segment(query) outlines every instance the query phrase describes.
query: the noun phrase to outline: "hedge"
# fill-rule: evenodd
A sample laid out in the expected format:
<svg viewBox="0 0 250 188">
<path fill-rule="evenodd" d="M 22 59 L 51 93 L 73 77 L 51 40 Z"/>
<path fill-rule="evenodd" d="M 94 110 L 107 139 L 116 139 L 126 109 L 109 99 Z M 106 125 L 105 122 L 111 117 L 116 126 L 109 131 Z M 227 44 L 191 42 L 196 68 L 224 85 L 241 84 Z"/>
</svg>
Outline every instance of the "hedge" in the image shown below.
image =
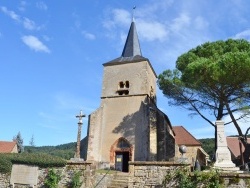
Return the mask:
<svg viewBox="0 0 250 188">
<path fill-rule="evenodd" d="M 66 165 L 67 161 L 59 157 L 57 157 L 42 153 L 13 153 L 11 154 L 0 154 L 0 172 L 4 173 L 8 173 L 11 172 L 12 164 L 24 164 L 36 166 L 43 168 L 60 167 L 62 167 Z"/>
</svg>

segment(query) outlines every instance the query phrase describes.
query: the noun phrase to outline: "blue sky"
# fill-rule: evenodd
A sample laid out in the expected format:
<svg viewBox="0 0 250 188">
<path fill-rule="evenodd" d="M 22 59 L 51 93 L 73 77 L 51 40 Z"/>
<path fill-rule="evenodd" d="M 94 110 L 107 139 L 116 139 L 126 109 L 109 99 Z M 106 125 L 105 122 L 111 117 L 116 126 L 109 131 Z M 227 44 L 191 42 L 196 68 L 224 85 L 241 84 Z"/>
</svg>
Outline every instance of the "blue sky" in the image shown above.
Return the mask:
<svg viewBox="0 0 250 188">
<path fill-rule="evenodd" d="M 75 116 L 81 109 L 87 116 L 99 107 L 102 83 L 103 64 L 120 56 L 122 51 L 131 21 L 132 8 L 136 5 L 135 14 L 135 19 L 143 56 L 149 59 L 158 75 L 166 69 L 173 69 L 178 56 L 196 46 L 208 41 L 225 40 L 229 38 L 239 38 L 250 39 L 250 2 L 246 0 L 156 0 L 112 0 L 106 1 L 100 0 L 48 1 L 16 1 L 0 1 L 0 83 L 1 87 L 0 98 L 0 140 L 10 141 L 20 131 L 24 141 L 24 145 L 28 145 L 33 134 L 36 146 L 63 144 L 76 141 L 77 133 L 77 120 Z M 173 125 L 182 125 L 197 138 L 213 137 L 214 129 L 198 116 L 190 117 L 185 109 L 169 106 L 166 98 L 158 90 L 158 107 L 168 115 Z M 82 137 L 86 135 L 88 118 L 84 118 Z M 235 130 L 230 126 L 226 126 L 226 134 L 236 134 Z M 242 124 L 244 130 L 247 124 Z"/>
</svg>

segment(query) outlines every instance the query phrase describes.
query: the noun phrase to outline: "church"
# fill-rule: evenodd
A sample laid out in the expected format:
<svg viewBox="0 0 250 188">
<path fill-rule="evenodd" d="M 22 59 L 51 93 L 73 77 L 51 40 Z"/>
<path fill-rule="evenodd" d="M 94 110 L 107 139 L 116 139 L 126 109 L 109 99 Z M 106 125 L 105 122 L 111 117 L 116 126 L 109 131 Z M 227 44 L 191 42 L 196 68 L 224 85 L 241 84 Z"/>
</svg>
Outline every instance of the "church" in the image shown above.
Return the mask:
<svg viewBox="0 0 250 188">
<path fill-rule="evenodd" d="M 101 100 L 99 108 L 89 115 L 89 119 L 87 136 L 85 140 L 87 147 L 83 157 L 86 161 L 94 163 L 100 169 L 110 168 L 125 172 L 128 172 L 128 161 L 166 161 L 173 160 L 180 152 L 175 140 L 175 135 L 170 121 L 167 115 L 157 108 L 156 87 L 157 76 L 149 60 L 142 56 L 140 45 L 134 20 L 133 19 L 131 24 L 121 57 L 119 57 L 103 64 L 103 76 Z"/>
</svg>

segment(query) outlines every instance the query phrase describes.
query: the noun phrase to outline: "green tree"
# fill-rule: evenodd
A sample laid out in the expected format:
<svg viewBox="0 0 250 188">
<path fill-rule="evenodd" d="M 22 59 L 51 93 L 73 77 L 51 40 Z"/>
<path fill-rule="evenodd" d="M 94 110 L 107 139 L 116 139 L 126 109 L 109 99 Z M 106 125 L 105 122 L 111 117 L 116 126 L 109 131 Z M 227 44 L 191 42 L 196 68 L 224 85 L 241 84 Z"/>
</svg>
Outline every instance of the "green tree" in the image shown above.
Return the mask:
<svg viewBox="0 0 250 188">
<path fill-rule="evenodd" d="M 32 133 L 32 136 L 29 142 L 30 146 L 34 146 L 33 147 L 35 146 L 34 135 Z"/>
<path fill-rule="evenodd" d="M 229 116 L 231 120 L 225 124 L 233 123 L 238 132 L 239 137 L 246 148 L 244 154 L 245 161 L 249 160 L 250 150 L 250 146 L 247 142 L 247 131 L 244 135 L 238 121 L 245 118 L 249 115 L 250 93 L 250 43 L 244 39 L 236 40 L 230 39 L 225 41 L 208 42 L 194 48 L 180 56 L 176 62 L 176 69 L 172 70 L 167 70 L 160 74 L 158 80 L 158 84 L 164 95 L 170 99 L 169 104 L 183 107 L 189 110 L 193 114 L 198 114 L 211 125 L 215 128 L 215 140 L 216 138 L 216 127 L 213 121 L 216 120 L 222 120 L 224 116 Z M 209 112 L 210 115 L 214 115 L 215 119 L 209 119 L 209 116 L 204 112 Z"/>
<path fill-rule="evenodd" d="M 16 141 L 17 145 L 18 153 L 22 153 L 24 150 L 23 143 L 23 139 L 21 135 L 20 130 L 17 135 L 13 137 L 13 140 Z"/>
</svg>

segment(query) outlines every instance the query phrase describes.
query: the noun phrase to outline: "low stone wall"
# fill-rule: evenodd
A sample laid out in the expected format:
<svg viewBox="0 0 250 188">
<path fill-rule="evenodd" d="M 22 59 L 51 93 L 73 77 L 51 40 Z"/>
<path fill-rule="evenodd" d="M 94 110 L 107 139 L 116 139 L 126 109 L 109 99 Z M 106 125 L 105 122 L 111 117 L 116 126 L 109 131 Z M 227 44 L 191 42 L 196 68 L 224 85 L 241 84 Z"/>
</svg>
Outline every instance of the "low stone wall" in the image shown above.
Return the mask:
<svg viewBox="0 0 250 188">
<path fill-rule="evenodd" d="M 0 187 L 3 188 L 4 188 L 9 186 L 10 178 L 10 174 L 1 174 L 0 172 Z"/>
<path fill-rule="evenodd" d="M 57 168 L 53 168 L 57 173 L 61 175 L 61 179 L 58 186 L 60 188 L 66 188 L 72 180 L 73 174 L 79 171 L 80 171 L 82 175 L 81 176 L 80 178 L 82 182 L 83 182 L 82 187 L 91 187 L 92 184 L 94 184 L 94 178 L 93 180 L 94 175 L 94 171 L 91 166 L 91 163 L 81 162 L 68 162 L 66 166 L 65 167 Z M 36 187 L 39 188 L 43 188 L 44 186 L 44 182 L 48 173 L 49 168 L 39 168 L 38 177 L 38 183 Z M 10 174 L 0 174 L 0 187 L 6 188 L 11 187 L 10 182 Z M 23 188 L 30 187 L 27 185 L 16 185 L 15 183 L 15 188 Z"/>
<path fill-rule="evenodd" d="M 248 173 L 221 173 L 220 177 L 224 179 L 224 183 L 225 187 L 230 188 L 245 188 L 250 187 L 250 174 Z"/>
<path fill-rule="evenodd" d="M 162 183 L 168 171 L 174 170 L 175 169 L 180 166 L 184 166 L 184 164 L 177 163 L 173 162 L 129 162 L 129 169 L 130 177 L 129 181 L 128 188 L 135 188 L 141 187 L 145 188 L 158 187 L 162 187 Z M 185 166 L 187 165 L 186 163 Z"/>
<path fill-rule="evenodd" d="M 139 187 L 147 188 L 158 188 L 163 187 L 162 183 L 165 178 L 166 174 L 170 171 L 174 170 L 179 167 L 185 165 L 180 163 L 170 162 L 129 162 L 129 176 L 128 188 L 141 188 Z M 53 168 L 61 175 L 62 179 L 59 183 L 59 188 L 64 188 L 68 187 L 68 184 L 72 181 L 72 177 L 75 172 L 80 171 L 82 175 L 80 178 L 83 183 L 82 187 L 87 188 L 94 188 L 92 187 L 101 188 L 107 188 L 110 183 L 114 177 L 115 173 L 101 173 L 97 171 L 90 163 L 82 162 L 78 163 L 74 162 L 69 162 L 65 167 L 61 168 Z M 221 177 L 223 178 L 225 183 L 225 187 L 234 188 L 246 187 L 250 187 L 250 173 L 221 173 Z M 48 169 L 39 169 L 38 183 L 37 188 L 44 188 L 44 181 L 48 173 Z M 0 174 L 0 187 L 6 188 L 10 187 L 10 174 Z M 15 185 L 15 188 L 25 188 L 30 187 L 27 185 Z"/>
<path fill-rule="evenodd" d="M 185 165 L 183 164 L 172 162 L 130 162 L 129 165 L 129 170 L 130 176 L 129 181 L 128 188 L 141 188 L 139 187 L 148 188 L 160 188 L 164 186 L 162 184 L 168 172 L 174 170 L 179 167 Z M 221 172 L 220 176 L 224 181 L 224 186 L 228 188 L 241 188 L 250 187 L 250 173 L 229 173 Z M 190 170 L 191 170 L 191 166 L 189 165 L 187 166 L 190 166 Z M 203 185 L 200 186 L 203 187 Z"/>
</svg>

